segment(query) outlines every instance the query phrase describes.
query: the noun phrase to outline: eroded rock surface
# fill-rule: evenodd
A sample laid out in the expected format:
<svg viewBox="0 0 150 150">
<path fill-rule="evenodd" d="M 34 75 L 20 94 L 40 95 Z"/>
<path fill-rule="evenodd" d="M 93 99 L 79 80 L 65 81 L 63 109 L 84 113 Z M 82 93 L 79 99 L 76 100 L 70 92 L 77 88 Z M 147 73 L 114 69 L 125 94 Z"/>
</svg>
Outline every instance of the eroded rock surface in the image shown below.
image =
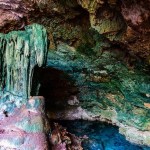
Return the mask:
<svg viewBox="0 0 150 150">
<path fill-rule="evenodd" d="M 34 150 L 47 150 L 48 148 L 48 143 L 47 136 L 45 136 L 49 133 L 50 129 L 44 110 L 44 98 L 40 97 L 31 97 L 28 102 L 23 105 L 19 107 L 14 107 L 11 113 L 7 112 L 6 116 L 6 112 L 2 114 L 0 114 L 1 118 L 0 119 L 0 149 L 3 150 L 9 150 L 7 149 L 14 150 L 12 149 L 21 150 Z M 11 102 L 16 101 L 13 103 L 16 103 L 17 99 L 17 97 L 15 97 L 11 96 Z M 8 107 L 7 103 L 8 99 L 5 103 L 1 104 L 1 109 L 5 104 L 7 108 Z"/>
<path fill-rule="evenodd" d="M 50 133 L 49 139 L 51 147 L 52 150 L 77 150 L 75 149 L 79 150 L 83 150 L 82 146 L 81 145 L 81 139 L 76 136 L 75 135 L 68 132 L 67 129 L 57 123 L 54 123 L 51 134 Z"/>
<path fill-rule="evenodd" d="M 75 47 L 79 47 L 85 44 L 89 45 L 94 42 L 90 37 L 89 28 L 91 27 L 98 31 L 101 34 L 105 35 L 109 40 L 114 41 L 119 41 L 132 52 L 137 55 L 143 58 L 149 63 L 150 54 L 149 49 L 150 49 L 149 40 L 150 40 L 149 35 L 150 30 L 149 27 L 150 9 L 149 0 L 140 1 L 136 0 L 130 0 L 132 1 L 124 0 L 121 1 L 117 0 L 69 0 L 71 1 L 65 0 L 56 1 L 52 0 L 46 0 L 42 1 L 38 0 L 25 0 L 9 1 L 1 0 L 0 5 L 1 16 L 0 20 L 0 31 L 5 33 L 16 29 L 23 29 L 25 25 L 34 23 L 38 23 L 43 25 L 47 28 L 51 42 L 50 47 L 54 49 L 56 45 L 56 41 L 61 41 L 66 42 L 70 45 Z"/>
<path fill-rule="evenodd" d="M 111 40 L 116 40 L 120 38 L 123 33 L 126 29 L 126 24 L 120 11 L 121 6 L 117 0 L 107 0 L 109 1 L 101 0 L 88 0 L 86 1 L 82 0 L 78 0 L 79 4 L 89 12 L 91 27 L 98 31 L 101 34 L 103 34 Z"/>
<path fill-rule="evenodd" d="M 120 127 L 120 132 L 127 136 L 127 139 L 135 143 L 142 144 L 150 146 L 149 144 L 150 134 L 150 119 L 149 112 L 150 110 L 145 103 L 149 104 L 150 103 L 148 95 L 149 95 L 150 87 L 148 70 L 137 61 L 133 58 L 129 61 L 124 54 L 118 50 L 113 49 L 109 49 L 109 48 L 96 57 L 95 55 L 87 55 L 74 51 L 65 44 L 61 42 L 58 46 L 56 51 L 49 52 L 48 58 L 47 67 L 57 68 L 58 70 L 62 70 L 70 75 L 70 79 L 75 81 L 75 84 L 78 88 L 78 94 L 73 96 L 77 96 L 79 103 L 75 103 L 70 105 L 70 99 L 68 99 L 68 106 L 67 104 L 61 109 L 55 107 L 55 110 L 49 110 L 49 118 L 56 119 L 61 119 L 72 120 L 76 119 L 95 120 L 103 121 L 111 123 L 116 125 Z M 132 67 L 129 63 L 134 60 L 135 61 Z M 59 98 L 58 100 L 58 106 L 59 104 Z"/>
<path fill-rule="evenodd" d="M 0 34 L 0 70 L 0 82 L 1 98 L 0 119 L 2 120 L 3 126 L 7 125 L 7 120 L 11 124 L 9 117 L 13 116 L 18 119 L 14 114 L 19 112 L 19 117 L 22 121 L 16 119 L 16 123 L 12 125 L 19 138 L 14 143 L 20 138 L 20 132 L 24 137 L 26 133 L 38 129 L 36 133 L 40 136 L 33 135 L 34 139 L 32 139 L 35 143 L 37 136 L 41 141 L 40 146 L 46 140 L 43 128 L 42 114 L 37 115 L 38 119 L 34 120 L 35 115 L 38 108 L 28 108 L 29 103 L 33 100 L 26 101 L 30 94 L 38 95 L 40 85 L 38 81 L 32 84 L 33 69 L 38 66 L 42 67 L 46 60 L 47 48 L 49 45 L 49 52 L 47 66 L 63 71 L 71 77 L 67 80 L 73 81 L 78 90 L 71 92 L 65 103 L 56 100 L 56 106 L 59 105 L 59 109 L 51 110 L 48 111 L 49 118 L 58 119 L 83 119 L 105 121 L 116 125 L 120 127 L 120 132 L 126 136 L 129 141 L 140 144 L 149 145 L 150 141 L 150 100 L 150 84 L 149 69 L 143 62 L 150 64 L 149 25 L 150 11 L 149 0 L 140 1 L 136 0 L 127 1 L 111 0 L 53 0 L 16 0 L 0 0 L 0 32 L 6 33 L 13 30 L 24 30 L 26 31 L 11 32 L 6 35 Z M 6 137 L 7 132 L 14 137 L 14 131 L 8 131 L 6 126 L 1 132 L 7 139 L 1 143 L 5 150 L 10 137 Z M 45 26 L 49 34 L 48 38 L 51 42 L 47 45 L 47 39 L 46 30 L 42 27 L 38 25 L 29 26 L 24 28 L 27 24 L 39 23 Z M 11 148 L 26 145 L 26 140 L 22 139 L 17 146 L 10 143 Z M 38 125 L 35 129 L 29 127 L 31 123 Z M 19 125 L 15 127 L 18 120 Z"/>
<path fill-rule="evenodd" d="M 0 11 L 1 15 L 0 20 L 0 32 L 6 33 L 7 32 L 14 30 L 23 29 L 26 24 L 27 26 L 27 18 L 28 12 L 32 10 L 32 8 L 30 4 L 26 1 L 22 0 L 1 0 L 0 3 Z"/>
<path fill-rule="evenodd" d="M 0 67 L 0 90 L 2 90 L 10 92 L 16 95 L 28 98 L 30 95 L 31 88 L 32 82 L 32 76 L 34 67 L 37 65 L 40 67 L 45 63 L 47 51 L 47 36 L 46 31 L 42 26 L 35 24 L 32 26 L 28 26 L 25 31 L 13 32 L 8 33 L 10 34 L 0 34 L 0 60 L 1 58 Z"/>
<path fill-rule="evenodd" d="M 33 71 L 35 66 L 41 67 L 45 63 L 47 52 L 47 36 L 46 31 L 41 25 L 34 24 L 34 25 L 26 27 L 25 31 L 18 31 L 11 32 L 7 34 L 0 34 L 0 150 L 14 150 L 12 149 L 21 150 L 48 150 L 48 143 L 47 136 L 50 131 L 49 123 L 46 117 L 45 110 L 45 102 L 43 97 L 29 97 L 31 92 L 32 80 Z"/>
</svg>

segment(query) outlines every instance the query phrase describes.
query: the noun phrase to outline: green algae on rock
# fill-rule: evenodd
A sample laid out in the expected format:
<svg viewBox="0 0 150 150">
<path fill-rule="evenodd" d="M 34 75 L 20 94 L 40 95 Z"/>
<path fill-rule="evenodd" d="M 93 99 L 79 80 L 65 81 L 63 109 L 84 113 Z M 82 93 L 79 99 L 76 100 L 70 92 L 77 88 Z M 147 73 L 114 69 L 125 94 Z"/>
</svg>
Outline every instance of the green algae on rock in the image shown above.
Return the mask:
<svg viewBox="0 0 150 150">
<path fill-rule="evenodd" d="M 7 34 L 0 34 L 0 86 L 0 90 L 8 91 L 13 94 L 16 95 L 26 97 L 30 96 L 31 87 L 33 70 L 36 65 L 40 67 L 44 64 L 46 60 L 47 50 L 47 35 L 46 31 L 44 27 L 37 24 L 33 24 L 33 25 L 25 27 L 25 31 L 14 31 Z"/>
<path fill-rule="evenodd" d="M 77 96 L 79 101 L 79 105 L 74 107 L 72 106 L 66 106 L 64 110 L 58 110 L 53 113 L 53 119 L 60 119 L 59 113 L 66 119 L 72 119 L 73 117 L 76 119 L 81 119 L 96 120 L 105 121 L 114 124 L 121 127 L 122 125 L 124 126 L 136 128 L 139 132 L 147 135 L 147 139 L 144 139 L 143 141 L 136 139 L 133 142 L 141 144 L 142 141 L 144 145 L 150 145 L 147 141 L 150 135 L 146 133 L 150 131 L 150 109 L 144 106 L 144 103 L 150 103 L 149 99 L 146 95 L 150 95 L 150 79 L 149 74 L 144 71 L 146 69 L 141 65 L 135 65 L 133 69 L 128 66 L 128 62 L 124 61 L 125 58 L 118 58 L 117 55 L 118 55 L 115 50 L 109 48 L 101 53 L 101 55 L 85 55 L 82 53 L 76 51 L 72 51 L 71 47 L 64 43 L 60 43 L 57 47 L 57 51 L 49 51 L 47 63 L 47 67 L 51 67 L 60 70 L 62 70 L 70 76 L 70 80 L 75 81 L 75 84 L 78 88 L 79 92 Z M 135 132 L 131 132 L 130 136 Z"/>
<path fill-rule="evenodd" d="M 43 97 L 30 97 L 31 91 L 33 76 L 34 69 L 36 66 L 41 67 L 46 64 L 47 52 L 47 34 L 46 30 L 43 26 L 36 24 L 32 24 L 34 25 L 27 26 L 24 31 L 13 31 L 7 34 L 0 34 L 0 123 L 0 149 L 39 149 L 39 150 L 43 149 L 48 150 L 48 143 L 46 135 L 50 132 L 50 127 L 47 118 L 45 114 L 45 102 Z"/>
</svg>

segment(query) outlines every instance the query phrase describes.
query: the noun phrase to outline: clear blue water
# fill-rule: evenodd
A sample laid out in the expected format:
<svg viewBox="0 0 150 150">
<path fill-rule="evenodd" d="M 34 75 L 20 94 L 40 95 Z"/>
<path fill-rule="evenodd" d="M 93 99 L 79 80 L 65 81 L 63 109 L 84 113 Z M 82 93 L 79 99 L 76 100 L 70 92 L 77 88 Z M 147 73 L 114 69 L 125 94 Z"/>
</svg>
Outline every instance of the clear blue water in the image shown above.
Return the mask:
<svg viewBox="0 0 150 150">
<path fill-rule="evenodd" d="M 137 145 L 135 145 L 127 141 L 124 136 L 119 133 L 118 128 L 118 127 L 102 123 L 94 121 L 95 122 L 84 121 L 79 120 L 75 121 L 56 121 L 58 122 L 65 127 L 67 127 L 67 130 L 72 133 L 78 136 L 82 136 L 86 135 L 90 138 L 88 140 L 84 140 L 83 142 L 83 146 L 84 150 L 150 150 L 150 147 L 144 147 Z"/>
</svg>

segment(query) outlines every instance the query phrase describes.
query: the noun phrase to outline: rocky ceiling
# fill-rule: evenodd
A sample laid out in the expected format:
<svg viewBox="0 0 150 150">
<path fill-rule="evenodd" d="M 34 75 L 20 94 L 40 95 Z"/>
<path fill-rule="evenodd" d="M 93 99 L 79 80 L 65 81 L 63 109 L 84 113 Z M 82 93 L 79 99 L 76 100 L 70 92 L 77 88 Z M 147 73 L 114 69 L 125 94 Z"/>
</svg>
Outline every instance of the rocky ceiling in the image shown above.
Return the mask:
<svg viewBox="0 0 150 150">
<path fill-rule="evenodd" d="M 63 41 L 67 42 L 71 46 L 77 47 L 81 44 L 86 43 L 87 41 L 85 33 L 88 33 L 89 28 L 92 27 L 101 34 L 105 35 L 111 42 L 116 42 L 123 46 L 122 48 L 126 49 L 144 59 L 150 64 L 150 35 L 149 37 L 150 29 L 150 0 L 145 0 L 141 1 L 135 0 L 75 0 L 0 0 L 0 32 L 6 33 L 13 30 L 20 30 L 24 29 L 24 26 L 30 24 L 34 23 L 38 23 L 44 25 L 47 29 L 49 33 L 49 38 L 51 42 L 51 48 L 55 47 L 55 41 Z"/>
</svg>

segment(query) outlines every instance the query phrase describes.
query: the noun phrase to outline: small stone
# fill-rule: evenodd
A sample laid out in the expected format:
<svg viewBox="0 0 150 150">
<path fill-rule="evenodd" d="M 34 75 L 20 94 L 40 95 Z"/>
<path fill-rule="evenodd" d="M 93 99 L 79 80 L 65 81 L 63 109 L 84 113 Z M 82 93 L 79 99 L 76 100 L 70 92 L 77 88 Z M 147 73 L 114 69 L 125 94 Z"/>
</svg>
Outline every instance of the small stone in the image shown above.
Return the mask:
<svg viewBox="0 0 150 150">
<path fill-rule="evenodd" d="M 144 106 L 149 109 L 150 109 L 150 103 L 144 103 Z"/>
</svg>

